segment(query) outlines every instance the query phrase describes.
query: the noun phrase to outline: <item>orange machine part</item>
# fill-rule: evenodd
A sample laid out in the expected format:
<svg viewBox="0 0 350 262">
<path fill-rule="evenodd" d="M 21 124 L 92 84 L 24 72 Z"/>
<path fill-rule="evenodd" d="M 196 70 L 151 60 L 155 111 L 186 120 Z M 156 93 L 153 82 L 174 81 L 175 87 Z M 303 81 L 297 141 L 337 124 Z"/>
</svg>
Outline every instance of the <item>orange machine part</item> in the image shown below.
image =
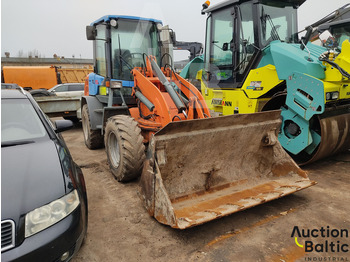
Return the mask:
<svg viewBox="0 0 350 262">
<path fill-rule="evenodd" d="M 174 82 L 189 101 L 185 112 L 181 112 L 180 113 L 170 95 L 166 90 L 159 78 L 154 76 L 150 61 L 155 57 L 148 57 L 146 63 L 147 68 L 136 68 L 132 70 L 134 81 L 133 95 L 137 91 L 139 91 L 155 106 L 152 112 L 142 103 L 140 102 L 137 108 L 131 108 L 130 111 L 131 115 L 138 123 L 141 129 L 146 143 L 150 140 L 151 135 L 167 125 L 170 122 L 187 120 L 210 117 L 210 113 L 204 99 L 198 89 L 186 80 L 173 72 L 168 67 L 167 69 L 161 68 L 168 81 Z"/>
<path fill-rule="evenodd" d="M 4 66 L 3 71 L 4 83 L 16 83 L 24 88 L 33 89 L 49 89 L 53 87 L 58 84 L 56 68 L 52 66 Z"/>
</svg>

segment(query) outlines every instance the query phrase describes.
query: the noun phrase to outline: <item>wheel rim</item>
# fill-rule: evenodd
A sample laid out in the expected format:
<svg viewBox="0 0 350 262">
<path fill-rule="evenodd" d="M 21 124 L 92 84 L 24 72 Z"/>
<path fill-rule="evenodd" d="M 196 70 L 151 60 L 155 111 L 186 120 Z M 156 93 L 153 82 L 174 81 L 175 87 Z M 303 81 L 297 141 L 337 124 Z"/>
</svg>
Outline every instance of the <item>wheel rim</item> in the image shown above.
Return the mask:
<svg viewBox="0 0 350 262">
<path fill-rule="evenodd" d="M 116 136 L 112 131 L 108 136 L 108 140 L 109 156 L 111 164 L 116 168 L 120 167 L 119 166 L 120 160 L 120 153 L 118 141 Z"/>
<path fill-rule="evenodd" d="M 88 139 L 88 130 L 89 126 L 88 122 L 85 115 L 84 117 L 83 115 L 82 123 L 84 138 L 86 142 Z"/>
</svg>

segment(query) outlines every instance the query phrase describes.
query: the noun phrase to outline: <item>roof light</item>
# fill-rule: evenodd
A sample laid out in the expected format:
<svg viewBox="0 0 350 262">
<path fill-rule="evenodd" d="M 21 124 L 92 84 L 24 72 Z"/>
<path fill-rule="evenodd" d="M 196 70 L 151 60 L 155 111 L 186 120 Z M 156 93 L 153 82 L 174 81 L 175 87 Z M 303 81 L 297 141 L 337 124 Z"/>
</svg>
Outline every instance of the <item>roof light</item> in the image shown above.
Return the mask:
<svg viewBox="0 0 350 262">
<path fill-rule="evenodd" d="M 115 19 L 111 19 L 110 21 L 110 25 L 114 27 L 118 26 L 117 25 L 117 21 Z"/>
<path fill-rule="evenodd" d="M 202 6 L 203 10 L 202 8 L 201 14 L 203 15 L 204 14 L 204 10 L 208 8 L 210 5 L 210 1 L 206 1 Z"/>
</svg>

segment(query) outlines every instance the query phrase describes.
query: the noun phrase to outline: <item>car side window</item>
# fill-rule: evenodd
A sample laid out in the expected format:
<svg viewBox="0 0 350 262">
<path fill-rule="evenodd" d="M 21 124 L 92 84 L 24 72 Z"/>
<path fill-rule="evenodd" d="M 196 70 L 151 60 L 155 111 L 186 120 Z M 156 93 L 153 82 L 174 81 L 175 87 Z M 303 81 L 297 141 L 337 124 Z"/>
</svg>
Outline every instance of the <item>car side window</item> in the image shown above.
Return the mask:
<svg viewBox="0 0 350 262">
<path fill-rule="evenodd" d="M 63 86 L 58 86 L 57 89 L 56 87 L 54 91 L 57 92 L 67 92 L 68 90 L 68 85 L 61 85 Z"/>
<path fill-rule="evenodd" d="M 83 91 L 84 89 L 84 85 L 70 85 L 69 87 L 69 91 Z"/>
</svg>

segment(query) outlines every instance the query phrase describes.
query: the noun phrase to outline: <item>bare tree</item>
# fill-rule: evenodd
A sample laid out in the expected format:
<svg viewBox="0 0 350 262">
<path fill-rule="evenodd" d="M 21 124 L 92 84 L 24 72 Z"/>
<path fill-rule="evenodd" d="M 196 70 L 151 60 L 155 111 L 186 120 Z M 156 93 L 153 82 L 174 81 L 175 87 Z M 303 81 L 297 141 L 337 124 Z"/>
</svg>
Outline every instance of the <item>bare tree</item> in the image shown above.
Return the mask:
<svg viewBox="0 0 350 262">
<path fill-rule="evenodd" d="M 28 57 L 31 57 L 29 58 L 33 57 L 40 58 L 41 56 L 41 55 L 37 49 L 34 49 L 28 52 Z"/>
<path fill-rule="evenodd" d="M 24 57 L 25 55 L 23 51 L 24 50 L 19 50 L 17 56 L 18 57 Z"/>
</svg>

